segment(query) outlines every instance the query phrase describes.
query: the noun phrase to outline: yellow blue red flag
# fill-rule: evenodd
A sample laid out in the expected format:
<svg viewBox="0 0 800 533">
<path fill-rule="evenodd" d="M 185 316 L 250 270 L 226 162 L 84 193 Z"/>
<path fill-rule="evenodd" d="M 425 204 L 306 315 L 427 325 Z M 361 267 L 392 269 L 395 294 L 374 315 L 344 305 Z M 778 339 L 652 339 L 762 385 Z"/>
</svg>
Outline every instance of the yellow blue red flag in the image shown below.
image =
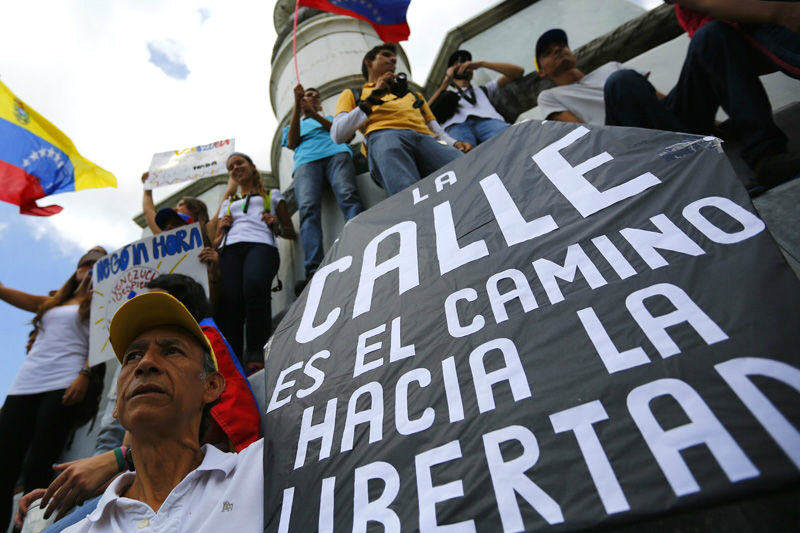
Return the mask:
<svg viewBox="0 0 800 533">
<path fill-rule="evenodd" d="M 36 200 L 52 194 L 102 187 L 116 187 L 116 177 L 81 156 L 70 139 L 51 123 L 16 97 L 4 84 L 0 81 L 0 200 L 20 206 L 20 213 L 39 216 L 49 216 L 60 212 L 62 207 L 55 205 L 41 207 L 36 204 Z"/>
</svg>

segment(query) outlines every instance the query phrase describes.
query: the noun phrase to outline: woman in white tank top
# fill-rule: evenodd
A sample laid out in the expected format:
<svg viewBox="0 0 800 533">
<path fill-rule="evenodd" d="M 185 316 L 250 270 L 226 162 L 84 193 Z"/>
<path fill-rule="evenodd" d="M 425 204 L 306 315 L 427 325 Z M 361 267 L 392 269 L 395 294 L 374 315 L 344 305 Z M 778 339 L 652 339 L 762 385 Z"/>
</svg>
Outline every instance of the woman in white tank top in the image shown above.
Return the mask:
<svg viewBox="0 0 800 533">
<path fill-rule="evenodd" d="M 296 236 L 284 199 L 278 189 L 266 190 L 259 173 L 249 156 L 237 152 L 228 157 L 226 165 L 231 177 L 223 202 L 208 226 L 210 235 L 219 246 L 220 288 L 215 318 L 223 334 L 249 374 L 263 367 L 263 348 L 272 330 L 271 295 L 270 289 L 280 265 L 276 236 L 292 239 Z M 231 196 L 241 187 L 243 198 Z"/>
<path fill-rule="evenodd" d="M 52 464 L 60 456 L 74 419 L 76 407 L 84 399 L 89 385 L 88 353 L 89 345 L 89 309 L 91 298 L 91 273 L 94 263 L 107 253 L 102 247 L 95 247 L 80 259 L 76 270 L 63 286 L 50 297 L 30 294 L 0 285 L 0 299 L 16 307 L 35 314 L 26 357 L 13 383 L 0 413 L 0 524 L 8 524 L 11 514 L 13 489 L 20 474 L 24 474 L 25 492 L 37 487 L 48 486 L 53 476 Z"/>
</svg>

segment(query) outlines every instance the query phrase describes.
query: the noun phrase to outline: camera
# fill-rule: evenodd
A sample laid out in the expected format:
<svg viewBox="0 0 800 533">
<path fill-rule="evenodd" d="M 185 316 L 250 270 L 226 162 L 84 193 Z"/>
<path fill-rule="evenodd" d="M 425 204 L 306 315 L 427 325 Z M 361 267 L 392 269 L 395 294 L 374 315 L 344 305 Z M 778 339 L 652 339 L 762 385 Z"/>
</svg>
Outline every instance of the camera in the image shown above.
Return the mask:
<svg viewBox="0 0 800 533">
<path fill-rule="evenodd" d="M 390 87 L 388 91 L 384 89 L 372 91 L 374 92 L 366 99 L 372 105 L 381 105 L 383 102 L 379 99 L 384 95 L 388 93 L 395 95 L 398 98 L 402 98 L 410 92 L 408 85 L 407 75 L 404 73 L 398 73 L 389 83 Z M 417 93 L 413 93 L 415 98 L 413 105 L 413 108 L 420 109 L 425 103 Z"/>
<path fill-rule="evenodd" d="M 409 92 L 408 85 L 407 75 L 404 73 L 398 73 L 394 78 L 390 84 L 390 90 L 389 92 L 400 98 L 404 96 Z"/>
</svg>

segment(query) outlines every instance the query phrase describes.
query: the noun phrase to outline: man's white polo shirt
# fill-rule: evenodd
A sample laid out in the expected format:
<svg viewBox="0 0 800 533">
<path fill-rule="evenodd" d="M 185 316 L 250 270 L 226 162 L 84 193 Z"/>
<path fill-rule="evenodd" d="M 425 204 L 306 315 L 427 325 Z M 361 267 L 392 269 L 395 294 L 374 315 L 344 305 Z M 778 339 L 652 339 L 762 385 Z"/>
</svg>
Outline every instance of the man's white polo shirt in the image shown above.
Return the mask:
<svg viewBox="0 0 800 533">
<path fill-rule="evenodd" d="M 119 496 L 134 480 L 136 473 L 126 473 L 114 480 L 104 492 L 95 510 L 80 522 L 66 529 L 63 533 L 105 533 L 109 532 L 164 533 L 190 533 L 231 531 L 261 533 L 263 529 L 263 438 L 238 453 L 225 453 L 208 444 L 204 446 L 204 458 L 200 466 L 186 476 L 170 493 L 158 511 L 154 512 L 149 506 L 139 501 Z"/>
</svg>

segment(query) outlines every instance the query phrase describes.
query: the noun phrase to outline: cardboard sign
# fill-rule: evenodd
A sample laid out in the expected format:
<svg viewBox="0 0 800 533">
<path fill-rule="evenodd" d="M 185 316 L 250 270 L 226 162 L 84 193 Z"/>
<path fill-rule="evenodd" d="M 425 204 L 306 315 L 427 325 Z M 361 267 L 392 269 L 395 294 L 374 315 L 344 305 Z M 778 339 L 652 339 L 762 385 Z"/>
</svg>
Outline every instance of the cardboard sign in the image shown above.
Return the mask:
<svg viewBox="0 0 800 533">
<path fill-rule="evenodd" d="M 199 224 L 195 223 L 151 236 L 129 244 L 100 259 L 93 267 L 93 293 L 91 305 L 90 342 L 90 366 L 115 357 L 108 339 L 108 330 L 113 315 L 124 302 L 142 292 L 146 291 L 145 285 L 159 274 L 176 273 L 187 275 L 200 283 L 208 295 L 208 277 L 206 265 L 199 261 L 199 255 L 204 246 Z"/>
<path fill-rule="evenodd" d="M 180 150 L 169 151 L 155 154 L 150 165 L 149 176 L 144 185 L 145 189 L 149 189 L 226 173 L 226 160 L 234 151 L 234 139 L 228 139 L 204 145 L 192 147 Z"/>
<path fill-rule="evenodd" d="M 264 458 L 266 531 L 434 531 L 496 531 L 573 530 L 619 525 L 762 495 L 800 481 L 800 286 L 736 177 L 716 138 L 638 129 L 530 122 L 515 125 L 430 176 L 351 220 L 302 294 L 283 319 L 268 348 Z"/>
</svg>

